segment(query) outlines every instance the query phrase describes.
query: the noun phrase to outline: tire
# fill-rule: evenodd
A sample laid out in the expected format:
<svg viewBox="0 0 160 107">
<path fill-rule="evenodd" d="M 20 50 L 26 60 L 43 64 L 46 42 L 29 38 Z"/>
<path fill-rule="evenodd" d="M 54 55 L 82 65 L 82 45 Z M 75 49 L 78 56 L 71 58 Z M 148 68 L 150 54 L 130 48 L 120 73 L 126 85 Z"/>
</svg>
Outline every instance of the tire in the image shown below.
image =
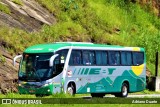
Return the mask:
<svg viewBox="0 0 160 107">
<path fill-rule="evenodd" d="M 67 93 L 72 96 L 76 95 L 75 94 L 74 88 L 76 88 L 71 84 L 69 85 L 68 85 L 67 89 Z"/>
<path fill-rule="evenodd" d="M 103 93 L 91 93 L 92 98 L 93 97 L 97 97 L 102 98 L 106 95 Z"/>
<path fill-rule="evenodd" d="M 128 88 L 128 84 L 124 83 L 123 83 L 121 88 L 121 92 L 120 93 L 116 93 L 115 96 L 116 97 L 123 97 L 124 98 L 128 96 L 128 90 L 129 92 Z"/>
</svg>

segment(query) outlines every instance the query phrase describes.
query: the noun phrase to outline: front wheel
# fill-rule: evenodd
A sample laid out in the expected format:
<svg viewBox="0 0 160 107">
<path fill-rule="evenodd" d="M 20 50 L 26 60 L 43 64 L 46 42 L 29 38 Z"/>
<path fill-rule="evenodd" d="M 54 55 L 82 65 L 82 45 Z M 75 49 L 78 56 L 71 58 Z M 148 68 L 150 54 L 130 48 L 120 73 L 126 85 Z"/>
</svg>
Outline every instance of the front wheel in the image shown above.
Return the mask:
<svg viewBox="0 0 160 107">
<path fill-rule="evenodd" d="M 67 93 L 72 96 L 76 95 L 75 94 L 74 88 L 76 88 L 71 84 L 69 85 L 68 85 L 67 89 Z"/>
</svg>

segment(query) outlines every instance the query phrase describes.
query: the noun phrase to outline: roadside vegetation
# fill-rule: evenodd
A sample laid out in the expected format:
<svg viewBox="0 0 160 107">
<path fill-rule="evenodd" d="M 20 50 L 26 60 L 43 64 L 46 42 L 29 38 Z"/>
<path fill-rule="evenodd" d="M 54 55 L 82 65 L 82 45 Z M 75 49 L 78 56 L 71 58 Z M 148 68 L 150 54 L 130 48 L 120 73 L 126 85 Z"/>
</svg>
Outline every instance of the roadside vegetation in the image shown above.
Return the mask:
<svg viewBox="0 0 160 107">
<path fill-rule="evenodd" d="M 23 5 L 23 2 L 20 0 L 12 0 L 13 3 L 14 1 L 14 3 L 19 5 Z"/>
<path fill-rule="evenodd" d="M 12 98 L 16 100 L 16 98 L 18 98 L 17 100 L 21 98 L 23 99 L 21 100 L 27 100 L 25 99 L 31 100 L 35 100 L 34 98 L 38 98 L 36 100 L 40 100 L 43 102 L 41 103 L 45 103 L 49 102 L 46 100 L 50 100 L 49 103 L 51 100 L 54 101 L 58 101 L 56 102 L 52 102 L 56 104 L 52 104 L 35 104 L 29 104 L 30 107 L 34 106 L 40 107 L 44 107 L 51 106 L 51 107 L 55 106 L 71 107 L 71 106 L 76 107 L 84 107 L 82 106 L 95 107 L 93 106 L 97 107 L 97 105 L 100 105 L 102 107 L 111 106 L 115 107 L 116 106 L 122 106 L 120 107 L 126 106 L 124 107 L 128 106 L 132 107 L 136 106 L 137 107 L 141 107 L 142 105 L 143 104 L 132 104 L 133 100 L 137 100 L 144 101 L 147 99 L 148 100 L 159 100 L 155 98 L 146 98 L 142 99 L 136 98 L 127 98 L 129 99 L 123 98 L 87 98 L 82 96 L 89 96 L 89 94 L 84 95 L 77 95 L 73 97 L 67 94 L 57 94 L 44 97 L 35 97 L 35 95 L 22 95 L 14 93 L 9 93 L 5 95 L 0 95 L 0 98 L 5 98 L 9 99 Z M 6 104 L 5 107 L 18 107 L 23 106 L 20 104 Z M 143 106 L 156 106 L 158 104 L 148 104 L 146 105 L 144 103 Z M 123 103 L 126 103 L 126 104 L 121 104 L 122 102 L 123 100 Z M 46 99 L 48 98 L 52 98 L 54 99 Z M 75 103 L 79 103 L 80 104 L 75 104 Z M 76 102 L 72 102 L 75 101 L 76 98 Z M 65 98 L 63 99 L 61 99 L 61 98 Z M 115 102 L 116 104 L 113 103 Z M 93 105 L 92 103 L 93 101 Z M 27 106 L 26 104 L 25 106 Z M 124 101 L 125 99 L 125 102 Z M 64 103 L 66 104 L 63 104 Z M 90 104 L 87 104 L 88 103 Z M 120 104 L 117 104 L 118 103 Z"/>
<path fill-rule="evenodd" d="M 88 99 L 87 98 L 92 96 L 89 94 L 75 94 L 74 96 L 68 95 L 70 94 L 58 93 L 50 95 L 46 96 L 48 95 L 44 96 L 37 96 L 29 94 L 25 94 L 13 93 L 8 93 L 6 94 L 0 94 L 0 98 L 82 98 L 86 99 L 84 98 Z M 144 90 L 144 91 L 133 93 L 129 93 L 129 95 L 137 95 L 152 94 L 160 94 L 160 92 L 151 91 L 147 90 Z M 106 98 L 108 95 L 108 97 L 112 95 L 110 94 L 106 94 Z"/>
<path fill-rule="evenodd" d="M 150 10 L 151 5 L 142 6 L 138 3 L 134 3 L 129 0 L 70 0 L 35 0 L 38 2 L 44 7 L 48 9 L 57 19 L 57 23 L 50 26 L 44 25 L 40 31 L 36 32 L 31 32 L 31 33 L 16 29 L 5 27 L 0 27 L 0 41 L 3 41 L 5 43 L 2 46 L 7 49 L 10 54 L 13 55 L 23 51 L 27 47 L 35 44 L 42 43 L 49 43 L 57 41 L 86 41 L 96 43 L 109 44 L 127 46 L 134 46 L 143 47 L 146 49 L 147 59 L 147 67 L 151 72 L 154 76 L 155 52 L 160 50 L 160 19 L 153 13 L 155 12 Z M 4 12 L 10 11 L 6 9 L 4 10 L 0 8 L 0 11 L 6 11 Z M 19 3 L 19 0 L 13 0 L 18 3 Z"/>
<path fill-rule="evenodd" d="M 4 4 L 0 2 L 0 11 L 6 13 L 6 14 L 10 14 L 11 12 L 9 8 Z"/>
</svg>

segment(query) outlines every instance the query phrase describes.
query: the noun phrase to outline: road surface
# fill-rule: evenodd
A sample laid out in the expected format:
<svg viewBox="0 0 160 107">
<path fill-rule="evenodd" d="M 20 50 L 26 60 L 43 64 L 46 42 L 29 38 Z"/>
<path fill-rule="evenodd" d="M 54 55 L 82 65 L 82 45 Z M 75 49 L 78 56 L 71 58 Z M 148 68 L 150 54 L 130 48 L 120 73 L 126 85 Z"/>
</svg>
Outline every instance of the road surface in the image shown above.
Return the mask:
<svg viewBox="0 0 160 107">
<path fill-rule="evenodd" d="M 129 95 L 126 97 L 131 98 L 160 98 L 160 94 L 144 94 L 140 95 Z M 105 98 L 116 97 L 113 95 L 106 95 Z M 84 98 L 91 98 L 91 96 L 83 96 L 85 97 L 81 97 Z"/>
</svg>

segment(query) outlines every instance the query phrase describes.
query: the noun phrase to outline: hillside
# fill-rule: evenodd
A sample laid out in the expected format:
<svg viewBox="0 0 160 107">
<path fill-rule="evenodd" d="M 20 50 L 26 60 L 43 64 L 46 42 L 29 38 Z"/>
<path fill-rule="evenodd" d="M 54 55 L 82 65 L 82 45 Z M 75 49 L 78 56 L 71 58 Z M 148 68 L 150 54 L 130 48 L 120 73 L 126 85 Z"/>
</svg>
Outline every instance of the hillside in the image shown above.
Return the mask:
<svg viewBox="0 0 160 107">
<path fill-rule="evenodd" d="M 48 43 L 58 41 L 85 41 L 97 43 L 108 44 L 120 45 L 125 46 L 137 46 L 146 48 L 147 60 L 147 67 L 151 72 L 152 76 L 154 74 L 155 52 L 160 50 L 160 4 L 159 0 L 95 0 L 0 0 L 0 64 L 0 82 L 4 78 L 9 78 L 5 75 L 15 74 L 11 80 L 11 81 L 15 81 L 17 77 L 17 73 L 16 68 L 11 65 L 11 59 L 17 54 L 21 54 L 26 47 L 36 44 L 41 43 Z"/>
</svg>

